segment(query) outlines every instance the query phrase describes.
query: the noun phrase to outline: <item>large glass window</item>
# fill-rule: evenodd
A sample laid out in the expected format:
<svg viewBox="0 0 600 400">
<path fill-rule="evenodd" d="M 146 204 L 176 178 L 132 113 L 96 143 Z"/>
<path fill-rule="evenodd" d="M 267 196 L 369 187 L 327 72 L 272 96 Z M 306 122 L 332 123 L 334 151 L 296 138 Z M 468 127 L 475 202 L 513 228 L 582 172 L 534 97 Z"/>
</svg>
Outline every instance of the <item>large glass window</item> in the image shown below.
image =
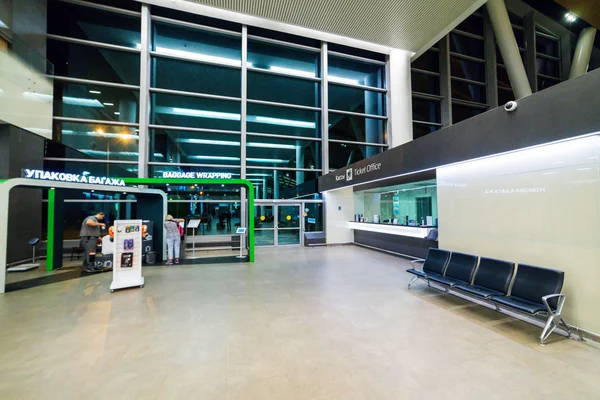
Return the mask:
<svg viewBox="0 0 600 400">
<path fill-rule="evenodd" d="M 151 129 L 151 147 L 152 149 L 151 160 L 155 162 L 161 162 L 212 165 L 224 165 L 233 166 L 240 165 L 240 135 L 232 134 L 222 134 L 165 129 Z"/>
<path fill-rule="evenodd" d="M 452 76 L 481 82 L 485 82 L 485 63 L 461 58 L 453 56 L 451 59 L 451 74 Z"/>
<path fill-rule="evenodd" d="M 450 48 L 452 52 L 454 52 L 474 57 L 482 59 L 485 58 L 484 43 L 482 39 L 477 39 L 469 36 L 465 36 L 461 34 L 452 32 L 454 33 L 450 33 Z"/>
<path fill-rule="evenodd" d="M 453 125 L 464 120 L 471 118 L 480 114 L 487 110 L 484 108 L 474 107 L 454 102 L 453 101 L 452 107 Z"/>
<path fill-rule="evenodd" d="M 381 88 L 385 87 L 384 78 L 384 69 L 382 65 L 359 61 L 330 55 L 328 59 L 328 78 L 329 82 L 337 82 Z"/>
<path fill-rule="evenodd" d="M 154 25 L 154 39 L 152 48 L 156 53 L 181 58 L 202 62 L 233 66 L 241 66 L 241 40 L 239 36 L 233 36 L 187 28 L 156 22 Z"/>
<path fill-rule="evenodd" d="M 89 157 L 111 161 L 117 160 L 122 161 L 137 161 L 138 157 L 138 149 L 139 137 L 137 128 L 120 126 L 105 124 L 90 124 L 71 122 L 62 122 L 56 125 L 61 126 L 60 133 L 63 144 L 75 149 Z"/>
<path fill-rule="evenodd" d="M 441 127 L 436 125 L 428 124 L 414 121 L 413 124 L 413 139 L 417 139 L 426 135 L 430 133 L 432 133 L 440 129 L 441 129 Z"/>
<path fill-rule="evenodd" d="M 384 93 L 360 89 L 359 88 L 329 84 L 329 109 L 354 112 L 363 114 L 378 115 L 382 116 L 385 115 L 385 95 Z"/>
<path fill-rule="evenodd" d="M 319 82 L 292 77 L 261 73 L 261 72 L 248 71 L 248 87 L 247 91 L 248 99 L 290 104 L 313 107 L 318 107 L 320 98 L 319 87 Z"/>
<path fill-rule="evenodd" d="M 375 155 L 383 151 L 385 148 L 378 146 L 372 146 L 350 143 L 329 142 L 329 147 L 330 169 L 333 170 L 345 167 L 353 163 Z"/>
<path fill-rule="evenodd" d="M 113 121 L 133 123 L 139 122 L 139 91 L 135 90 L 89 84 L 84 84 L 68 83 L 60 81 L 56 81 L 54 86 L 55 106 L 54 115 L 63 117 L 98 120 L 105 121 Z M 33 94 L 31 96 L 41 96 Z"/>
<path fill-rule="evenodd" d="M 333 113 L 329 112 L 329 139 L 346 140 L 356 142 L 364 142 L 378 144 L 385 144 L 385 129 L 386 121 L 382 119 L 368 118 L 362 116 Z"/>
<path fill-rule="evenodd" d="M 309 169 L 320 169 L 320 141 L 308 140 L 293 140 L 268 137 L 251 136 L 249 135 L 247 139 L 246 149 L 247 165 L 252 166 L 284 167 L 288 168 Z"/>
<path fill-rule="evenodd" d="M 413 69 L 411 73 L 411 77 L 412 91 L 415 92 L 436 95 L 440 95 L 440 85 L 439 76 L 434 75 L 430 74 L 421 73 Z"/>
<path fill-rule="evenodd" d="M 451 87 L 452 87 L 452 98 L 462 100 L 473 102 L 482 103 L 486 104 L 486 90 L 485 86 L 481 85 L 468 83 L 460 80 L 453 79 Z"/>
<path fill-rule="evenodd" d="M 278 107 L 259 104 L 247 104 L 247 131 L 249 132 L 310 137 L 320 137 L 320 112 L 284 107 Z"/>
<path fill-rule="evenodd" d="M 418 98 L 413 97 L 412 102 L 413 116 L 413 120 L 426 122 L 441 123 L 440 106 L 439 102 L 431 100 L 426 100 Z"/>
<path fill-rule="evenodd" d="M 255 40 L 248 40 L 248 63 L 250 67 L 294 76 L 314 78 L 319 76 L 319 52 L 307 51 L 285 46 L 282 46 Z"/>
<path fill-rule="evenodd" d="M 234 97 L 240 97 L 241 93 L 241 74 L 240 69 L 224 67 L 216 65 L 195 62 L 161 57 L 153 57 L 153 63 L 154 67 L 153 86 L 158 88 L 200 93 Z"/>
<path fill-rule="evenodd" d="M 135 85 L 139 85 L 140 79 L 140 55 L 135 53 L 111 50 L 90 46 L 70 43 L 48 39 L 48 58 L 54 65 L 56 75 L 77 78 Z"/>
<path fill-rule="evenodd" d="M 74 38 L 135 48 L 139 48 L 141 25 L 140 18 L 108 12 L 94 8 L 80 6 L 59 1 L 51 1 L 49 5 L 48 33 Z"/>
<path fill-rule="evenodd" d="M 438 223 L 437 190 L 435 179 L 428 180 L 354 192 L 354 214 L 360 215 L 364 222 L 413 226 L 437 227 Z"/>
<path fill-rule="evenodd" d="M 151 123 L 161 125 L 223 130 L 240 131 L 241 109 L 240 101 L 226 101 L 195 97 L 156 93 L 151 95 L 153 107 L 152 108 Z"/>
<path fill-rule="evenodd" d="M 319 174 L 317 171 L 305 171 L 283 170 L 254 168 L 248 167 L 246 176 L 256 187 L 256 199 L 287 199 L 299 197 L 308 194 L 317 192 L 317 178 Z"/>
<path fill-rule="evenodd" d="M 437 50 L 433 48 L 428 50 L 411 63 L 412 68 L 414 68 L 422 70 L 435 72 L 439 72 L 439 54 Z"/>
</svg>

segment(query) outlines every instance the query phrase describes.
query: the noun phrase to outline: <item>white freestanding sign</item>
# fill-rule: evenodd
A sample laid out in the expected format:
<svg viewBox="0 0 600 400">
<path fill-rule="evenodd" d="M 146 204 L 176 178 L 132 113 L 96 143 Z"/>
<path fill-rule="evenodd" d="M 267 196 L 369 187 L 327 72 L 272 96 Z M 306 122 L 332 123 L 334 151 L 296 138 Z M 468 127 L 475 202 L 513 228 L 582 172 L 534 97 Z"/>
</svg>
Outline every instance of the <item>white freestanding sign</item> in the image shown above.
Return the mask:
<svg viewBox="0 0 600 400">
<path fill-rule="evenodd" d="M 115 246 L 113 264 L 113 280 L 110 286 L 111 293 L 115 290 L 131 287 L 143 287 L 144 281 L 142 274 L 142 220 L 116 220 L 114 226 L 114 244 Z"/>
</svg>

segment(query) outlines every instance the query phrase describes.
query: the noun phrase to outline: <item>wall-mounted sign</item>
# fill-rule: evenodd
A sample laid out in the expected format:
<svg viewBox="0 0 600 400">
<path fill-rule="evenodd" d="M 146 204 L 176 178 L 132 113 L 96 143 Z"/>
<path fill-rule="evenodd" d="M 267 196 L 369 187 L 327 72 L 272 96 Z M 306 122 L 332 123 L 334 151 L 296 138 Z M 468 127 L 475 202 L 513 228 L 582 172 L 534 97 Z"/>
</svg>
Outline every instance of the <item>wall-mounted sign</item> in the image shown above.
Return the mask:
<svg viewBox="0 0 600 400">
<path fill-rule="evenodd" d="M 81 183 L 94 184 L 112 186 L 126 186 L 124 180 L 120 179 L 101 176 L 100 177 L 91 175 L 89 172 L 85 171 L 80 174 L 76 174 L 32 169 L 22 169 L 22 175 L 24 178 L 54 181 L 64 182 Z"/>
<path fill-rule="evenodd" d="M 220 172 L 192 172 L 170 171 L 163 171 L 161 178 L 172 178 L 195 179 L 232 179 L 232 173 Z"/>
</svg>

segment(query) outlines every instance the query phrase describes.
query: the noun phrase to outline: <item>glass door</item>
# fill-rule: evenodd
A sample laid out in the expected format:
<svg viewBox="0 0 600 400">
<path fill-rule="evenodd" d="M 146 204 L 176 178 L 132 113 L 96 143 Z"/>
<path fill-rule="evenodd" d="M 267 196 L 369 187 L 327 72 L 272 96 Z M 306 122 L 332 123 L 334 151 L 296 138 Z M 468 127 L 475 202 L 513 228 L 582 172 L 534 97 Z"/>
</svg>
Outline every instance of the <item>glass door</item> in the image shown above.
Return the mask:
<svg viewBox="0 0 600 400">
<path fill-rule="evenodd" d="M 255 246 L 272 246 L 276 245 L 275 237 L 276 239 L 275 209 L 275 205 L 257 205 L 255 208 L 255 218 L 254 225 L 255 231 Z"/>
<path fill-rule="evenodd" d="M 301 245 L 302 223 L 301 205 L 297 204 L 278 204 L 276 207 L 276 213 L 277 217 L 276 224 L 276 235 L 277 241 L 276 245 L 282 246 L 283 245 Z"/>
</svg>

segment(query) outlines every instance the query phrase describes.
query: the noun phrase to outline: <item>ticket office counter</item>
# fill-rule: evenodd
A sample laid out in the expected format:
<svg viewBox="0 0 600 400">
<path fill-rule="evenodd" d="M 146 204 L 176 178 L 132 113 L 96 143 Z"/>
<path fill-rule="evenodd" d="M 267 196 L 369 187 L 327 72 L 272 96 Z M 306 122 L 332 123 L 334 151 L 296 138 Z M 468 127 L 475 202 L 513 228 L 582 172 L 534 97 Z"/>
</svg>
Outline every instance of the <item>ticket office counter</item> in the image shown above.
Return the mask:
<svg viewBox="0 0 600 400">
<path fill-rule="evenodd" d="M 348 227 L 354 231 L 354 243 L 414 258 L 425 258 L 430 247 L 437 248 L 437 240 L 431 237 L 436 237 L 437 229 L 437 200 L 436 179 L 415 182 L 354 192 L 354 220 L 348 222 Z"/>
</svg>

